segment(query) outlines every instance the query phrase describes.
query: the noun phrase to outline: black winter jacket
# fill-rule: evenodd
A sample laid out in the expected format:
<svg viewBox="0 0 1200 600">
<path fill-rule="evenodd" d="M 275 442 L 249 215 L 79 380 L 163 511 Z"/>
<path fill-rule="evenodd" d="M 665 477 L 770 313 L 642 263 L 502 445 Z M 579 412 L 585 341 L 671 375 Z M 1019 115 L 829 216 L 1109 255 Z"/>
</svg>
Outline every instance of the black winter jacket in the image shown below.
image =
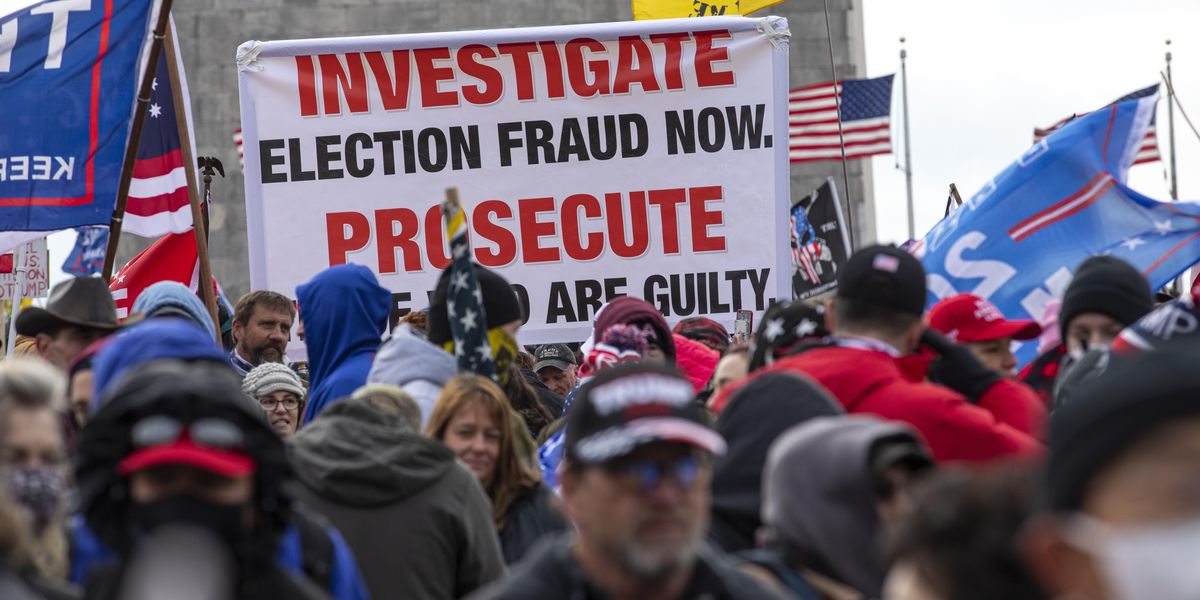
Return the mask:
<svg viewBox="0 0 1200 600">
<path fill-rule="evenodd" d="M 254 578 L 243 583 L 236 596 L 229 600 L 256 600 L 260 599 L 279 600 L 329 600 L 330 596 L 307 580 L 293 575 L 272 564 Z M 124 572 L 122 564 L 114 563 L 108 566 L 94 569 L 89 576 L 82 600 L 122 600 L 121 587 Z"/>
<path fill-rule="evenodd" d="M 604 600 L 609 596 L 594 584 L 576 561 L 571 552 L 573 534 L 565 534 L 541 544 L 513 572 L 511 576 L 472 595 L 469 600 L 513 600 L 536 599 L 577 600 Z M 692 577 L 680 600 L 702 598 L 706 600 L 753 600 L 776 599 L 781 597 L 737 569 L 732 558 L 704 543 L 699 550 Z"/>
<path fill-rule="evenodd" d="M 549 534 L 557 534 L 569 529 L 569 523 L 555 504 L 556 499 L 553 492 L 541 482 L 535 488 L 528 488 L 509 507 L 504 529 L 500 533 L 500 542 L 506 564 L 512 565 L 520 561 L 541 539 Z"/>
</svg>

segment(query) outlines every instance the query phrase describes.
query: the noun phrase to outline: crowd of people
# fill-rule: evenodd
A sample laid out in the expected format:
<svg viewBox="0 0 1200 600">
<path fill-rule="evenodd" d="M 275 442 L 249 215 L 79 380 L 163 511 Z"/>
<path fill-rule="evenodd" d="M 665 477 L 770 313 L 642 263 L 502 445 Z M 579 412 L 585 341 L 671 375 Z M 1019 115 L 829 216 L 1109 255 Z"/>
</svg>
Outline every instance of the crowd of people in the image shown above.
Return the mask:
<svg viewBox="0 0 1200 600">
<path fill-rule="evenodd" d="M 1138 270 L 1110 256 L 1087 260 L 1041 322 L 1011 320 L 984 298 L 966 293 L 943 299 L 926 312 L 926 275 L 918 259 L 891 246 L 859 249 L 840 270 L 836 291 L 824 302 L 780 301 L 767 309 L 749 340 L 702 316 L 670 325 L 651 303 L 632 297 L 615 298 L 595 314 L 589 340 L 529 347 L 492 378 L 458 368 L 445 275 L 426 308 L 389 323 L 390 294 L 364 266 L 342 265 L 323 270 L 289 296 L 265 289 L 244 295 L 221 325 L 187 286 L 165 281 L 147 288 L 121 323 L 105 281 L 80 277 L 56 285 L 44 307 L 28 307 L 17 316 L 15 349 L 0 367 L 0 598 L 296 598 L 513 598 L 919 600 L 1082 598 L 1180 600 L 1200 599 L 1200 572 L 1190 564 L 1200 545 L 1200 424 L 1199 313 L 1195 296 L 1157 297 Z M 484 329 L 517 334 L 525 315 L 504 277 L 475 264 Z M 286 353 L 293 336 L 305 341 L 307 360 L 293 361 Z M 1018 373 L 1017 346 L 1037 356 Z"/>
</svg>

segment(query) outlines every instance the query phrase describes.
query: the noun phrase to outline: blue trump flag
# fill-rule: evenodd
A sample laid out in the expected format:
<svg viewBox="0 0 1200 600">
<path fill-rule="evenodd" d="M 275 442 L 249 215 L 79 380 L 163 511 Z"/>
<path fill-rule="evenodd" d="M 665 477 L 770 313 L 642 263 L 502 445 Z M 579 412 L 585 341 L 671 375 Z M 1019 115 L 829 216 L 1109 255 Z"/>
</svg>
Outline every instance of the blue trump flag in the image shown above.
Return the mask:
<svg viewBox="0 0 1200 600">
<path fill-rule="evenodd" d="M 109 237 L 109 228 L 105 226 L 86 226 L 78 228 L 76 244 L 62 266 L 63 271 L 74 276 L 80 277 L 98 274 L 102 271 Z"/>
<path fill-rule="evenodd" d="M 1200 259 L 1200 203 L 1159 203 L 1125 186 L 1126 176 L 1152 120 L 1158 96 L 1117 103 L 1076 120 L 1038 142 L 914 245 L 912 252 L 921 259 L 927 272 L 930 304 L 954 294 L 968 292 L 990 299 L 1009 319 L 1042 319 L 1048 301 L 1061 297 L 1079 264 L 1091 255 L 1109 255 L 1125 260 L 1143 272 L 1156 290 Z M 1016 354 L 1023 364 L 1034 357 L 1034 344 L 1025 344 Z"/>
<path fill-rule="evenodd" d="M 135 93 L 151 34 L 150 14 L 156 3 L 152 0 L 92 0 L 88 2 L 41 1 L 0 17 L 0 231 L 50 231 L 85 225 L 108 224 L 112 214 L 135 105 Z"/>
</svg>

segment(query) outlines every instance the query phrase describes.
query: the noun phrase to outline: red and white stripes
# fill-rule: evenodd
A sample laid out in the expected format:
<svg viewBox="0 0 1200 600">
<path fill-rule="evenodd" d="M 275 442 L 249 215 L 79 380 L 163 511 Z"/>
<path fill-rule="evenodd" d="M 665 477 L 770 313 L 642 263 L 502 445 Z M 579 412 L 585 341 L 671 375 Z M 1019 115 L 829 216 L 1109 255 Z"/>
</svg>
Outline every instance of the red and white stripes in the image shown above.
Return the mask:
<svg viewBox="0 0 1200 600">
<path fill-rule="evenodd" d="M 1096 176 L 1078 190 L 1067 197 L 1018 223 L 1007 232 L 1014 241 L 1019 242 L 1039 231 L 1083 210 L 1101 198 L 1107 190 L 1115 185 L 1115 181 L 1111 174 L 1105 172 Z"/>
</svg>

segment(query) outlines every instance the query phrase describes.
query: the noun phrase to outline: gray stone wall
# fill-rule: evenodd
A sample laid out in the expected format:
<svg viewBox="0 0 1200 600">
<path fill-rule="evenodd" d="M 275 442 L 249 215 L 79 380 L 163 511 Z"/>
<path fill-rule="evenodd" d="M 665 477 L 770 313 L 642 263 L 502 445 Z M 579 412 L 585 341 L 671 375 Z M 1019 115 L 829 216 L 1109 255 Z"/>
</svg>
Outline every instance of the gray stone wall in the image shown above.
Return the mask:
<svg viewBox="0 0 1200 600">
<path fill-rule="evenodd" d="M 240 125 L 237 73 L 233 54 L 243 41 L 499 28 L 631 20 L 630 0 L 175 0 L 173 10 L 190 89 L 198 155 L 218 157 L 226 167 L 227 178 L 214 181 L 210 247 L 214 273 L 233 300 L 249 290 L 243 179 L 231 135 Z M 788 17 L 791 31 L 791 82 L 793 86 L 830 80 L 831 76 L 822 5 L 796 0 L 788 0 L 759 13 Z M 828 0 L 838 77 L 855 77 L 865 74 L 861 0 Z M 874 209 L 870 193 L 869 161 L 854 161 L 850 166 L 849 197 L 854 200 L 855 241 L 874 238 Z M 843 188 L 840 163 L 831 161 L 798 165 L 792 167 L 792 194 L 806 194 L 832 175 Z M 124 262 L 149 241 L 127 235 L 118 258 Z"/>
</svg>

